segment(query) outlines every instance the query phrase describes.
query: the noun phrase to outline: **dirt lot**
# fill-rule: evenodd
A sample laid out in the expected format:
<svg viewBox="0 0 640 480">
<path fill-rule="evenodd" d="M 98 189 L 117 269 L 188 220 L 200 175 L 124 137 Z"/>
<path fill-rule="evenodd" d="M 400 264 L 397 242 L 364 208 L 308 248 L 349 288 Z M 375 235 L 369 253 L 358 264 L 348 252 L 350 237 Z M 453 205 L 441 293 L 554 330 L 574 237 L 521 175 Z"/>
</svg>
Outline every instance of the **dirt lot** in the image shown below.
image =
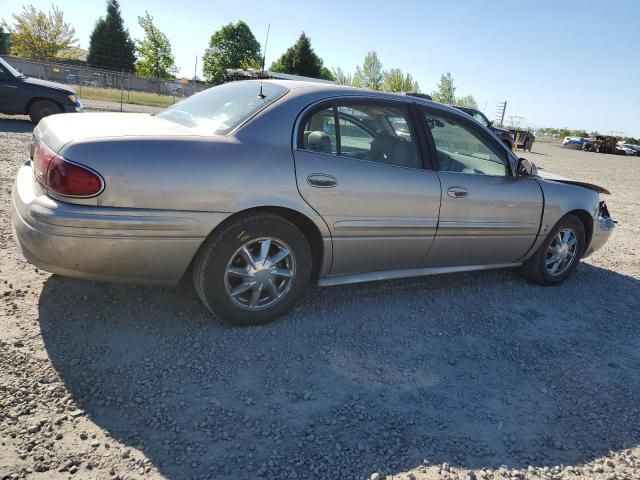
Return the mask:
<svg viewBox="0 0 640 480">
<path fill-rule="evenodd" d="M 462 274 L 313 290 L 291 314 L 273 325 L 246 329 L 232 328 L 208 316 L 187 284 L 175 289 L 122 286 L 71 280 L 39 271 L 19 257 L 11 236 L 9 209 L 11 184 L 19 166 L 26 158 L 31 126 L 25 119 L 0 120 L 0 478 L 57 478 L 375 479 L 390 475 L 400 479 L 563 478 L 640 479 L 640 159 L 561 150 L 555 145 L 536 144 L 530 158 L 546 170 L 601 184 L 614 192 L 607 202 L 619 226 L 606 248 L 584 262 L 575 276 L 558 289 L 532 286 L 510 271 Z"/>
</svg>

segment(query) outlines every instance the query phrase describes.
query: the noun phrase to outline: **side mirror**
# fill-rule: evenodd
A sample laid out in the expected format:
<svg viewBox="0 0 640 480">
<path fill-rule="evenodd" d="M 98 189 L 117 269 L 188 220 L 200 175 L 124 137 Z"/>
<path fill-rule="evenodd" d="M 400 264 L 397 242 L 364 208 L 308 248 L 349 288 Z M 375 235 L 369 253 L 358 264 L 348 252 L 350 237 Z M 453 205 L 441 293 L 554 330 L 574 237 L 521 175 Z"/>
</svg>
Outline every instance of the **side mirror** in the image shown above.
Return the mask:
<svg viewBox="0 0 640 480">
<path fill-rule="evenodd" d="M 492 120 L 490 120 L 488 124 L 488 126 L 492 126 L 494 125 L 494 121 Z"/>
<path fill-rule="evenodd" d="M 525 158 L 519 158 L 517 166 L 517 177 L 523 177 L 538 176 L 538 170 L 535 164 L 534 164 Z"/>
</svg>

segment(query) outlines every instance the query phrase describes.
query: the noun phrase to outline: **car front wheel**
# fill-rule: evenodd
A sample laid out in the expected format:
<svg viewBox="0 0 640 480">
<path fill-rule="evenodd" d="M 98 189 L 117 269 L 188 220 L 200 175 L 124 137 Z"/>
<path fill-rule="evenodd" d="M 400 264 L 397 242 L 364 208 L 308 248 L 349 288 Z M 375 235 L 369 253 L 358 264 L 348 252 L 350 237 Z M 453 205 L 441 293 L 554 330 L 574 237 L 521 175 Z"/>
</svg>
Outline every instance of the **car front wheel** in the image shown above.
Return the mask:
<svg viewBox="0 0 640 480">
<path fill-rule="evenodd" d="M 580 219 L 573 215 L 567 215 L 559 221 L 533 256 L 524 263 L 523 272 L 526 278 L 541 285 L 547 286 L 560 284 L 574 272 L 585 249 L 585 231 L 584 226 Z"/>
<path fill-rule="evenodd" d="M 31 120 L 34 125 L 37 125 L 41 119 L 47 116 L 63 112 L 61 109 L 56 103 L 48 100 L 36 100 L 30 107 L 28 112 Z"/>
<path fill-rule="evenodd" d="M 272 321 L 285 313 L 301 298 L 309 283 L 312 259 L 310 247 L 303 233 L 292 223 L 280 216 L 269 213 L 257 213 L 238 218 L 209 239 L 203 246 L 194 263 L 194 282 L 197 293 L 204 304 L 212 313 L 231 323 L 239 325 L 255 325 Z"/>
</svg>

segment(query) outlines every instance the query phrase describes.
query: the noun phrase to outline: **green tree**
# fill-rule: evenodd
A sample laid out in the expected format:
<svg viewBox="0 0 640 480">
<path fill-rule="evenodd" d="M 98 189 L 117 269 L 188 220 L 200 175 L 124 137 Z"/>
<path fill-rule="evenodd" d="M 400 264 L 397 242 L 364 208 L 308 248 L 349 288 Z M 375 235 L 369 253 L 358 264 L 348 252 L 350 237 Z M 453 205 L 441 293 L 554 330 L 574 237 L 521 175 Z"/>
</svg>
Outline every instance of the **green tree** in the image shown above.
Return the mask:
<svg viewBox="0 0 640 480">
<path fill-rule="evenodd" d="M 7 36 L 5 33 L 2 25 L 0 25 L 0 55 L 5 55 L 8 53 Z"/>
<path fill-rule="evenodd" d="M 353 82 L 353 76 L 350 74 L 343 71 L 341 67 L 337 67 L 332 69 L 332 74 L 337 85 L 352 86 Z"/>
<path fill-rule="evenodd" d="M 23 6 L 22 14 L 13 14 L 14 25 L 8 28 L 11 35 L 10 54 L 17 56 L 39 60 L 51 60 L 59 58 L 73 58 L 77 53 L 77 41 L 74 28 L 64 21 L 63 12 L 53 5 L 48 13 L 38 10 L 33 5 Z"/>
<path fill-rule="evenodd" d="M 566 127 L 558 130 L 558 132 L 557 132 L 560 137 L 564 137 L 571 136 L 571 130 L 570 130 Z"/>
<path fill-rule="evenodd" d="M 478 105 L 475 99 L 472 95 L 469 95 L 455 99 L 455 105 L 471 108 L 478 109 Z"/>
<path fill-rule="evenodd" d="M 249 59 L 246 59 L 240 62 L 240 68 L 247 70 L 258 70 L 258 71 L 262 70 L 262 60 L 259 58 L 253 58 Z"/>
<path fill-rule="evenodd" d="M 138 21 L 145 34 L 145 38 L 137 43 L 138 60 L 135 65 L 136 74 L 141 76 L 161 78 L 173 78 L 172 72 L 175 67 L 175 63 L 170 43 L 167 37 L 154 25 L 152 16 L 146 11 L 144 17 L 138 17 Z"/>
<path fill-rule="evenodd" d="M 326 80 L 335 81 L 335 78 L 331 70 L 324 66 L 322 66 L 321 69 L 320 78 Z"/>
<path fill-rule="evenodd" d="M 295 44 L 291 47 L 277 60 L 271 66 L 271 71 L 317 78 L 332 80 L 333 76 L 329 70 L 323 65 L 323 61 L 313 50 L 309 37 L 303 32 Z"/>
<path fill-rule="evenodd" d="M 369 51 L 364 59 L 362 67 L 357 67 L 355 76 L 358 80 L 359 86 L 375 90 L 381 90 L 384 78 L 382 69 L 382 65 L 375 51 Z"/>
<path fill-rule="evenodd" d="M 127 29 L 125 29 L 118 0 L 107 0 L 107 16 L 99 18 L 91 35 L 87 61 L 90 66 L 109 70 L 133 72 L 135 68 L 135 45 L 131 38 Z"/>
<path fill-rule="evenodd" d="M 260 45 L 246 23 L 239 20 L 236 24 L 229 23 L 212 34 L 209 42 L 209 46 L 205 52 L 203 59 L 203 73 L 208 82 L 219 84 L 225 82 L 227 69 L 244 68 L 262 68 L 260 53 Z"/>
<path fill-rule="evenodd" d="M 383 91 L 390 92 L 402 92 L 406 93 L 409 92 L 419 93 L 419 86 L 417 82 L 413 80 L 412 76 L 408 72 L 405 76 L 401 69 L 393 68 L 383 73 L 383 82 L 381 88 Z"/>
<path fill-rule="evenodd" d="M 441 75 L 441 78 L 437 86 L 436 90 L 432 93 L 432 97 L 434 101 L 447 104 L 455 104 L 455 94 L 456 88 L 454 85 L 453 79 L 450 73 L 448 72 L 445 74 Z"/>
</svg>

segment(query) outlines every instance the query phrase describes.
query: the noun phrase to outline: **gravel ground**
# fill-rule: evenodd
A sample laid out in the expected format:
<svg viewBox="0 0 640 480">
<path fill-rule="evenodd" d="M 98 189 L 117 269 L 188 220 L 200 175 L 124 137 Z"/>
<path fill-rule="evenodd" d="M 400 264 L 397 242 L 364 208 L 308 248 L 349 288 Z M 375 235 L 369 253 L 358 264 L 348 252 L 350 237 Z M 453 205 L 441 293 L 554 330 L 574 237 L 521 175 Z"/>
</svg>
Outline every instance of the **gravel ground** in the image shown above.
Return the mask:
<svg viewBox="0 0 640 480">
<path fill-rule="evenodd" d="M 312 290 L 293 312 L 277 323 L 255 328 L 235 329 L 209 317 L 188 284 L 172 289 L 123 286 L 71 280 L 39 271 L 21 258 L 12 242 L 9 213 L 10 191 L 17 169 L 26 157 L 31 125 L 24 119 L 4 119 L 0 126 L 0 479 L 82 478 L 351 479 L 516 479 L 636 479 L 640 478 L 640 283 L 640 159 L 561 150 L 556 145 L 536 144 L 529 157 L 545 169 L 611 188 L 610 209 L 620 225 L 606 247 L 582 264 L 576 275 L 559 288 L 531 286 L 512 271 L 480 272 Z"/>
</svg>

